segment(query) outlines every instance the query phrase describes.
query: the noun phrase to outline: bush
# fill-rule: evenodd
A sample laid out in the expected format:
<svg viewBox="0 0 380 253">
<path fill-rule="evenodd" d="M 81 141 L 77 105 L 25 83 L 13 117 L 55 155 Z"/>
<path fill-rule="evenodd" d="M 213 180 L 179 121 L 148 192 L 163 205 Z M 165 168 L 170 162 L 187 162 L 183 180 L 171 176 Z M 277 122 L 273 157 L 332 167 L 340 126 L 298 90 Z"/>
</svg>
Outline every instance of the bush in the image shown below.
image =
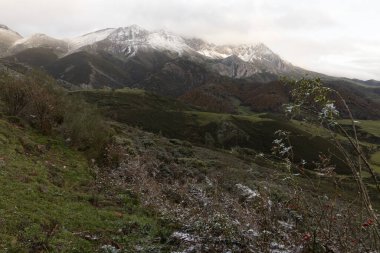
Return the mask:
<svg viewBox="0 0 380 253">
<path fill-rule="evenodd" d="M 73 97 L 56 83 L 54 79 L 43 73 L 37 71 L 33 71 L 23 76 L 12 76 L 4 72 L 0 74 L 0 99 L 3 104 L 4 112 L 10 117 L 19 118 L 45 134 L 51 134 L 55 131 L 62 135 L 67 140 L 69 144 L 87 153 L 92 158 L 97 158 L 106 146 L 111 134 L 110 128 L 105 122 L 97 110 L 85 102 L 77 98 Z"/>
<path fill-rule="evenodd" d="M 72 97 L 68 97 L 64 112 L 64 120 L 61 126 L 61 131 L 70 144 L 83 151 L 86 151 L 93 158 L 100 154 L 106 146 L 110 139 L 111 135 L 111 130 L 97 110 L 82 100 L 76 99 Z"/>
<path fill-rule="evenodd" d="M 5 73 L 0 73 L 0 84 L 1 94 L 0 92 L 1 100 L 3 101 L 6 113 L 12 116 L 16 116 L 25 108 L 28 103 L 28 86 L 25 81 L 25 80 L 13 78 Z"/>
<path fill-rule="evenodd" d="M 14 117 L 18 116 L 26 120 L 31 124 L 44 133 L 50 133 L 55 125 L 57 124 L 62 117 L 61 106 L 62 90 L 55 86 L 54 80 L 41 72 L 34 71 L 22 77 L 17 77 L 11 76 L 6 73 L 2 73 L 0 76 L 1 98 L 5 106 L 5 113 Z"/>
</svg>

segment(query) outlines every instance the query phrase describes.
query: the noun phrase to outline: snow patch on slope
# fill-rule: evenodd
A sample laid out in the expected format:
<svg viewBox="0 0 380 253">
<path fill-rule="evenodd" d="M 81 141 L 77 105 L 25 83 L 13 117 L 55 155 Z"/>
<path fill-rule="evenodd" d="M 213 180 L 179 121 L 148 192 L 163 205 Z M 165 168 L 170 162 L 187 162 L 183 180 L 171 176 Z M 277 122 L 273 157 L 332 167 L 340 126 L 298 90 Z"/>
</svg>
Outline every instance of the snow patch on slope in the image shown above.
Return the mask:
<svg viewBox="0 0 380 253">
<path fill-rule="evenodd" d="M 64 42 L 57 39 L 55 39 L 44 34 L 35 34 L 29 37 L 20 39 L 16 41 L 13 45 L 16 46 L 22 44 L 26 46 L 33 47 L 37 47 L 42 45 L 40 44 L 43 44 L 51 42 Z"/>
<path fill-rule="evenodd" d="M 200 54 L 205 56 L 209 58 L 216 59 L 224 59 L 230 56 L 231 56 L 231 55 L 219 52 L 215 50 L 205 49 L 201 49 L 203 50 L 196 51 Z"/>
<path fill-rule="evenodd" d="M 103 40 L 107 38 L 111 33 L 115 31 L 115 29 L 113 28 L 109 28 L 101 30 L 95 32 L 86 34 L 72 39 L 68 39 L 66 40 L 69 45 L 69 49 L 70 51 L 74 51 L 80 48 L 85 46 L 90 45 Z"/>
<path fill-rule="evenodd" d="M 147 42 L 149 43 L 146 43 L 156 49 L 167 50 L 176 52 L 180 54 L 181 54 L 186 51 L 192 51 L 192 49 L 187 45 L 186 44 L 183 38 L 179 36 L 161 30 L 161 31 L 150 33 Z"/>
<path fill-rule="evenodd" d="M 224 59 L 234 55 L 238 57 L 242 60 L 246 62 L 252 62 L 256 60 L 265 60 L 266 56 L 271 56 L 275 55 L 271 50 L 262 43 L 247 45 L 240 45 L 236 46 L 228 45 L 217 46 L 212 44 L 206 44 L 201 48 L 196 51 L 200 54 L 213 59 Z"/>
</svg>

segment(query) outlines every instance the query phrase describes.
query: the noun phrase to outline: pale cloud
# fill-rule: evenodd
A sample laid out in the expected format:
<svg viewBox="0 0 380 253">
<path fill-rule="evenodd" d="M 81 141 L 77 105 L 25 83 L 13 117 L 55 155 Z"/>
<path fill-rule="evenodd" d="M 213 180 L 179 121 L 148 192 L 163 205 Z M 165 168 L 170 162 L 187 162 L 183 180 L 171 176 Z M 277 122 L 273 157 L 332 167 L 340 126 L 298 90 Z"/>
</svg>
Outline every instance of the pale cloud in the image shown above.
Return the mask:
<svg viewBox="0 0 380 253">
<path fill-rule="evenodd" d="M 200 37 L 217 44 L 228 43 L 253 43 L 261 41 L 266 44 L 285 59 L 296 65 L 312 70 L 333 75 L 368 79 L 373 78 L 380 79 L 380 33 L 377 32 L 380 25 L 380 0 L 315 0 L 311 1 L 299 0 L 0 0 L 0 21 L 25 36 L 38 32 L 61 38 L 70 37 L 107 27 L 116 27 L 137 24 L 148 29 L 166 29 L 187 36 Z"/>
</svg>

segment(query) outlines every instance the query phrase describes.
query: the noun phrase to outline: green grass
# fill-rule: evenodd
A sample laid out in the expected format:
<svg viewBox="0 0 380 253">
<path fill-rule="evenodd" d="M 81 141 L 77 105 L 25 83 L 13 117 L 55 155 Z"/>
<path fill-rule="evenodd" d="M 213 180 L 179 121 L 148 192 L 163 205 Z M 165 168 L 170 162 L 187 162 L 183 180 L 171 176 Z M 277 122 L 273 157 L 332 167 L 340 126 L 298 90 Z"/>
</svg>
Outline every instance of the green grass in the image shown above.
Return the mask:
<svg viewBox="0 0 380 253">
<path fill-rule="evenodd" d="M 119 89 L 115 92 L 124 92 L 128 94 L 137 94 L 139 95 L 147 93 L 144 90 L 135 88 L 123 87 L 125 88 Z"/>
<path fill-rule="evenodd" d="M 360 120 L 355 123 L 356 127 L 357 125 L 359 138 L 361 140 L 365 139 L 364 140 L 363 145 L 364 145 L 373 149 L 374 145 L 378 147 L 380 143 L 380 121 L 370 120 Z M 370 155 L 370 162 L 376 172 L 380 174 L 380 151 L 376 151 Z M 342 120 L 344 121 L 339 122 L 345 125 L 350 126 L 351 122 L 352 121 L 346 120 Z"/>
<path fill-rule="evenodd" d="M 251 122 L 271 121 L 271 119 L 267 118 L 265 118 L 265 114 L 255 114 L 251 113 L 250 115 L 238 115 L 219 113 L 206 112 L 196 111 L 185 111 L 184 113 L 188 114 L 189 117 L 193 117 L 201 127 L 209 124 L 212 123 L 221 123 L 225 121 L 230 121 L 234 119 L 247 120 Z"/>
<path fill-rule="evenodd" d="M 125 88 L 118 90 L 113 91 L 105 90 L 98 90 L 78 91 L 70 93 L 74 96 L 82 97 L 89 102 L 97 104 L 100 108 L 108 108 L 112 107 L 116 114 L 121 110 L 129 109 L 150 110 L 155 110 L 160 109 L 176 111 L 190 109 L 191 107 L 184 104 L 174 99 L 166 98 L 138 89 Z M 119 108 L 114 108 L 116 104 Z"/>
<path fill-rule="evenodd" d="M 116 195 L 109 195 L 113 188 L 107 189 L 108 193 L 96 190 L 92 169 L 88 165 L 87 161 L 82 154 L 67 147 L 62 140 L 49 137 L 42 136 L 30 129 L 18 127 L 0 119 L 0 248 L 5 252 L 35 252 L 40 250 L 66 252 L 94 252 L 99 250 L 102 245 L 116 243 L 127 249 L 131 249 L 136 245 L 148 245 L 160 244 L 154 241 L 158 237 L 170 234 L 170 229 L 162 225 L 155 215 L 139 206 L 138 200 L 125 189 L 115 189 Z M 131 225 L 135 230 L 128 235 L 121 234 L 120 230 Z"/>
<path fill-rule="evenodd" d="M 371 155 L 370 161 L 374 168 L 376 172 L 380 174 L 380 151 L 377 152 Z"/>
<path fill-rule="evenodd" d="M 380 120 L 359 120 L 361 121 L 356 121 L 356 126 L 361 130 L 365 132 L 373 135 L 377 137 L 380 137 Z M 347 125 L 351 125 L 351 121 L 349 120 L 342 120 L 341 123 Z"/>
</svg>

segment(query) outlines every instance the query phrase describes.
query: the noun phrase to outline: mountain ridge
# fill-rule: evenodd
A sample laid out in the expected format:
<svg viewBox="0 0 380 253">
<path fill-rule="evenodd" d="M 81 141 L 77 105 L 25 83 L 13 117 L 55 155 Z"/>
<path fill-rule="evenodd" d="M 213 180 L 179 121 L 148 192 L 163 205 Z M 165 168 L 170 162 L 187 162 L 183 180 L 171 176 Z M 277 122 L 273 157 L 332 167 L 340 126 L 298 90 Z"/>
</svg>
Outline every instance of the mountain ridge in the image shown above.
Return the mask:
<svg viewBox="0 0 380 253">
<path fill-rule="evenodd" d="M 87 33 L 76 37 L 59 39 L 44 34 L 38 33 L 32 35 L 25 38 L 5 25 L 0 24 L 0 57 L 11 56 L 26 49 L 41 47 L 52 49 L 57 56 L 61 58 L 77 52 L 86 50 L 96 52 L 100 50 L 104 50 L 114 54 L 120 58 L 124 58 L 133 57 L 137 50 L 156 50 L 174 53 L 174 56 L 180 57 L 186 54 L 196 60 L 204 56 L 204 60 L 213 62 L 215 64 L 210 64 L 212 69 L 221 75 L 239 79 L 250 78 L 258 73 L 265 74 L 266 72 L 277 75 L 289 75 L 297 78 L 307 74 L 324 76 L 324 75 L 298 67 L 285 60 L 279 55 L 274 52 L 262 42 L 239 44 L 214 44 L 200 38 L 194 37 L 182 36 L 162 29 L 152 30 L 148 30 L 135 24 L 128 26 L 113 28 L 106 28 Z M 378 86 L 379 81 L 375 80 L 364 80 L 352 79 L 354 82 L 372 86 Z M 232 71 L 231 68 L 237 68 L 239 71 Z M 236 59 L 232 63 L 231 59 Z"/>
<path fill-rule="evenodd" d="M 28 37 L 15 39 L 8 47 L 5 54 L 9 56 L 18 52 L 24 49 L 43 47 L 54 49 L 60 58 L 82 50 L 103 50 L 125 59 L 134 56 L 137 51 L 152 49 L 162 51 L 167 51 L 181 56 L 185 54 L 196 58 L 203 57 L 209 60 L 221 60 L 229 57 L 235 55 L 245 62 L 256 64 L 263 61 L 273 63 L 270 67 L 271 71 L 280 72 L 294 66 L 285 61 L 262 43 L 234 45 L 217 45 L 210 43 L 198 38 L 187 38 L 165 30 L 154 30 L 150 31 L 137 25 L 130 26 L 115 28 L 107 28 L 88 33 L 74 38 L 64 39 L 57 39 L 44 34 L 34 34 Z M 242 75 L 237 78 L 244 78 L 248 76 Z"/>
</svg>

